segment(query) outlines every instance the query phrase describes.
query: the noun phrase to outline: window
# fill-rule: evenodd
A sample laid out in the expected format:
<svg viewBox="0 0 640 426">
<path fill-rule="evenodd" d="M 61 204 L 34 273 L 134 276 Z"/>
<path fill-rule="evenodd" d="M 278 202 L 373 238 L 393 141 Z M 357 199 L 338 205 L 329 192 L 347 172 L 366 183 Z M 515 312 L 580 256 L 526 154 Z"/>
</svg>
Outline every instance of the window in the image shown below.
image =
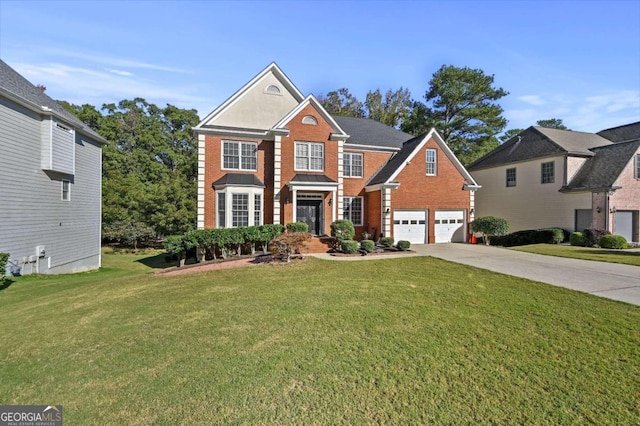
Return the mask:
<svg viewBox="0 0 640 426">
<path fill-rule="evenodd" d="M 635 175 L 636 179 L 640 179 L 640 154 L 638 154 L 635 156 L 636 166 Z"/>
<path fill-rule="evenodd" d="M 320 143 L 295 142 L 295 170 L 300 171 L 324 171 L 324 145 Z"/>
<path fill-rule="evenodd" d="M 554 162 L 552 161 L 552 162 L 541 163 L 541 183 L 543 184 L 550 183 L 554 183 Z"/>
<path fill-rule="evenodd" d="M 254 225 L 256 226 L 261 225 L 262 221 L 262 214 L 261 216 L 262 211 L 261 206 L 262 208 L 262 198 L 260 194 L 254 194 Z"/>
<path fill-rule="evenodd" d="M 249 199 L 248 194 L 244 193 L 239 194 L 235 193 L 232 196 L 232 227 L 249 226 Z"/>
<path fill-rule="evenodd" d="M 281 91 L 279 87 L 275 85 L 270 85 L 265 88 L 265 93 L 269 94 L 280 95 L 281 93 Z"/>
<path fill-rule="evenodd" d="M 317 119 L 313 116 L 311 115 L 306 115 L 308 116 L 304 116 L 302 120 L 302 124 L 315 125 L 319 124 L 318 123 Z"/>
<path fill-rule="evenodd" d="M 363 155 L 356 153 L 343 153 L 343 173 L 344 177 L 363 177 Z"/>
<path fill-rule="evenodd" d="M 219 228 L 224 228 L 226 225 L 226 211 L 225 207 L 226 201 L 226 193 L 222 192 L 221 191 L 218 195 L 217 211 L 218 225 Z"/>
<path fill-rule="evenodd" d="M 343 218 L 352 222 L 354 226 L 362 226 L 363 218 L 363 197 L 343 197 Z"/>
<path fill-rule="evenodd" d="M 516 168 L 508 168 L 510 169 L 506 169 L 506 186 L 509 187 L 515 187 L 516 185 Z"/>
<path fill-rule="evenodd" d="M 257 169 L 257 143 L 249 142 L 223 141 L 223 169 L 247 170 L 256 171 Z"/>
<path fill-rule="evenodd" d="M 435 176 L 437 173 L 437 151 L 434 149 L 427 149 L 426 152 L 426 175 Z"/>
<path fill-rule="evenodd" d="M 62 182 L 61 197 L 62 201 L 70 201 L 70 181 L 68 180 L 62 180 Z"/>
</svg>

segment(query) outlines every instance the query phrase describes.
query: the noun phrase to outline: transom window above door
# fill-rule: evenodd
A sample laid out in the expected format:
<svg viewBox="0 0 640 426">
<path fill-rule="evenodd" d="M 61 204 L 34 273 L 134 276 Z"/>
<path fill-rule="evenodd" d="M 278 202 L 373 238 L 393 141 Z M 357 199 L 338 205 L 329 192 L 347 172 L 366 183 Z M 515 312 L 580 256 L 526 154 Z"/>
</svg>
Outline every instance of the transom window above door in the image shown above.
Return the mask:
<svg viewBox="0 0 640 426">
<path fill-rule="evenodd" d="M 251 142 L 229 141 L 223 141 L 222 158 L 222 165 L 223 169 L 257 171 L 257 151 L 258 153 L 257 143 Z"/>
<path fill-rule="evenodd" d="M 324 144 L 320 143 L 302 142 L 295 142 L 295 171 L 324 171 Z"/>
</svg>

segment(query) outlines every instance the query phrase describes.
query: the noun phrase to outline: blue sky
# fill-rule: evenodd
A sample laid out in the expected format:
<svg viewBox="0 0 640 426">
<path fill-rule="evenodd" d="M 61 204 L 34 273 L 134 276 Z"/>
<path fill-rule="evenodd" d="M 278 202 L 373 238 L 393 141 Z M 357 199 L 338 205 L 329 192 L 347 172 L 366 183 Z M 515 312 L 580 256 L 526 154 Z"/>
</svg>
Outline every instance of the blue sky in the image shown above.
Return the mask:
<svg viewBox="0 0 640 426">
<path fill-rule="evenodd" d="M 162 106 L 168 103 L 183 108 L 195 108 L 202 118 L 274 60 L 304 94 L 323 94 L 344 86 L 363 102 L 368 90 L 409 88 L 414 99 L 422 99 L 432 75 L 443 64 L 482 69 L 487 74 L 495 76 L 495 85 L 511 93 L 499 101 L 509 122 L 507 128 L 526 128 L 539 119 L 560 118 L 573 130 L 595 131 L 640 120 L 640 0 L 620 1 L 424 1 L 395 2 L 333 1 L 284 2 L 160 1 L 28 1 L 0 0 L 0 57 L 35 84 L 43 84 L 52 98 L 95 105 L 140 97 Z"/>
</svg>

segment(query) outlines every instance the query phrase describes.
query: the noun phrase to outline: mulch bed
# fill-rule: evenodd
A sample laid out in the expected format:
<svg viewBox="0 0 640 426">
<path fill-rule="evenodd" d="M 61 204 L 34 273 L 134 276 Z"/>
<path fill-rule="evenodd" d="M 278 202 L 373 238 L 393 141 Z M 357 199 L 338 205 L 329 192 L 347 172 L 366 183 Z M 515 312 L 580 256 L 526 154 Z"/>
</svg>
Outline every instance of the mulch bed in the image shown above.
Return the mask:
<svg viewBox="0 0 640 426">
<path fill-rule="evenodd" d="M 374 256 L 381 256 L 399 254 L 405 254 L 416 253 L 412 250 L 400 250 L 386 249 L 388 250 L 370 252 L 365 254 L 360 252 L 358 253 L 350 254 L 342 253 L 338 252 L 330 253 L 331 256 L 340 257 L 351 257 Z"/>
</svg>

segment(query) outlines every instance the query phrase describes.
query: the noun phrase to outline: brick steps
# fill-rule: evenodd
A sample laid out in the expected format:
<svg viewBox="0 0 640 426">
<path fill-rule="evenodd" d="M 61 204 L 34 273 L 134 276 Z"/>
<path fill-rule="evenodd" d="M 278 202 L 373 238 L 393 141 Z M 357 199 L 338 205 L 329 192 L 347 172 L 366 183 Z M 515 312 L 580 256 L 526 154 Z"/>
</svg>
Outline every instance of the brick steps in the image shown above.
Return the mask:
<svg viewBox="0 0 640 426">
<path fill-rule="evenodd" d="M 335 240 L 333 237 L 323 236 L 314 236 L 310 241 L 306 243 L 306 248 L 301 250 L 301 254 L 318 253 L 325 253 L 329 251 L 333 246 Z"/>
</svg>

